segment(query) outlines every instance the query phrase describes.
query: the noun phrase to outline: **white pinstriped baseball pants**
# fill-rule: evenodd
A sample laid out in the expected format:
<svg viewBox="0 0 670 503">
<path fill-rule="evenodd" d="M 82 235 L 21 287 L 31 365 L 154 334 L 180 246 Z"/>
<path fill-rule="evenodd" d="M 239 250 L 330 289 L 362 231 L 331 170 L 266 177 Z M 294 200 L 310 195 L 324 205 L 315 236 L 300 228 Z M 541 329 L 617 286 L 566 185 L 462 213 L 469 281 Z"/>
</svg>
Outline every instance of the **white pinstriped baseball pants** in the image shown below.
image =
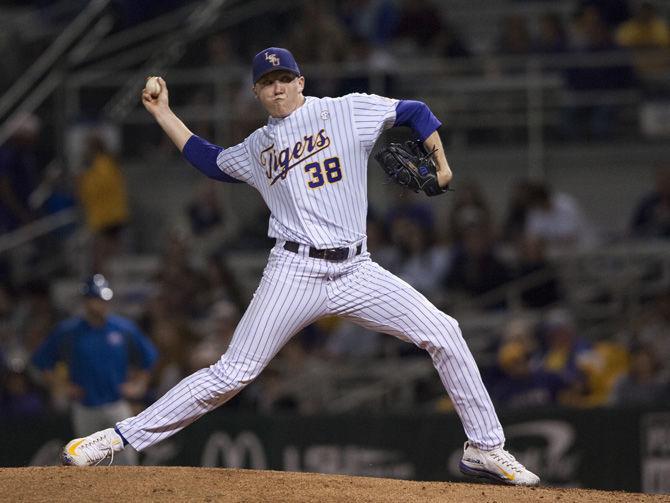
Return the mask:
<svg viewBox="0 0 670 503">
<path fill-rule="evenodd" d="M 135 449 L 140 451 L 176 433 L 206 413 L 224 404 L 258 376 L 265 367 L 294 334 L 321 317 L 328 315 L 342 316 L 370 330 L 390 334 L 421 347 L 428 352 L 438 373 L 454 404 L 469 440 L 480 448 L 491 449 L 504 443 L 504 434 L 475 362 L 464 340 L 456 320 L 441 312 L 411 286 L 371 261 L 368 252 L 341 262 L 305 257 L 305 247 L 301 246 L 299 253 L 285 251 L 279 242 L 272 250 L 260 283 L 248 308 L 237 327 L 228 349 L 218 362 L 187 377 L 141 413 L 117 424 L 118 429 Z"/>
</svg>

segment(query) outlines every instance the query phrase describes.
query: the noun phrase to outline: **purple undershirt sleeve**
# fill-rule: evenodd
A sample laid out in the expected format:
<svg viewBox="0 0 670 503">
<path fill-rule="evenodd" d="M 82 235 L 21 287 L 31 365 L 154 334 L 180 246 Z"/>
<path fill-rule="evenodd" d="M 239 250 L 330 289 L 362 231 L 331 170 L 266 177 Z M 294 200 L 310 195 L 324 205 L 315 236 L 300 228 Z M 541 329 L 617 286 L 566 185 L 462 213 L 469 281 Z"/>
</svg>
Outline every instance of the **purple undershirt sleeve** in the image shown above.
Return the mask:
<svg viewBox="0 0 670 503">
<path fill-rule="evenodd" d="M 429 136 L 441 126 L 441 123 L 433 114 L 425 103 L 419 101 L 409 100 L 400 100 L 396 108 L 396 118 L 394 126 L 408 126 L 418 134 L 421 141 L 425 141 Z"/>
<path fill-rule="evenodd" d="M 196 135 L 192 135 L 185 144 L 182 153 L 185 158 L 197 169 L 210 178 L 221 181 L 231 183 L 243 183 L 243 182 L 225 173 L 218 167 L 217 160 L 219 153 L 223 151 L 223 148 L 212 144 L 201 138 Z"/>
</svg>

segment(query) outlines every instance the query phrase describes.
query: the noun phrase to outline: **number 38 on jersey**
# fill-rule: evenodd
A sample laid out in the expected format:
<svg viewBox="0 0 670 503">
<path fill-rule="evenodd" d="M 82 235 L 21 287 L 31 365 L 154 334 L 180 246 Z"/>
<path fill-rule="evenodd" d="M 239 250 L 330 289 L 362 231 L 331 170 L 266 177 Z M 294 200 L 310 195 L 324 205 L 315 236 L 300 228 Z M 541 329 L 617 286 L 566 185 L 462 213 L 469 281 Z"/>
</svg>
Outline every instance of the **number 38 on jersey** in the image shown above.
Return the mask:
<svg viewBox="0 0 670 503">
<path fill-rule="evenodd" d="M 306 164 L 303 170 L 311 176 L 307 183 L 310 188 L 318 188 L 324 185 L 326 182 L 331 183 L 335 183 L 341 180 L 343 176 L 341 169 L 340 159 L 337 157 L 332 157 L 324 160 L 322 163 L 318 162 L 314 162 Z"/>
</svg>

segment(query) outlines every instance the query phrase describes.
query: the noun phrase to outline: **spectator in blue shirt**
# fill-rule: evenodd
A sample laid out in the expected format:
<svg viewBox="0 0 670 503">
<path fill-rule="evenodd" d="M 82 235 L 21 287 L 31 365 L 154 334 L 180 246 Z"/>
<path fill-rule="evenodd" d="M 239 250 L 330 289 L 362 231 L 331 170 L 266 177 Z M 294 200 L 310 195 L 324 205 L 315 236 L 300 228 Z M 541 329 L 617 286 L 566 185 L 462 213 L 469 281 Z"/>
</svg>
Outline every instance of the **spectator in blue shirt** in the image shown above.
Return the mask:
<svg viewBox="0 0 670 503">
<path fill-rule="evenodd" d="M 84 311 L 83 316 L 75 316 L 59 323 L 35 353 L 32 360 L 35 366 L 43 372 L 46 382 L 53 386 L 58 386 L 58 368 L 66 367 L 69 392 L 72 401 L 72 420 L 75 434 L 81 436 L 132 415 L 129 401 L 144 398 L 151 369 L 157 360 L 157 350 L 132 321 L 110 312 L 110 303 L 113 293 L 106 279 L 100 274 L 95 274 L 85 282 L 82 288 Z M 137 453 L 133 451 L 121 461 L 125 464 L 137 464 Z"/>
</svg>

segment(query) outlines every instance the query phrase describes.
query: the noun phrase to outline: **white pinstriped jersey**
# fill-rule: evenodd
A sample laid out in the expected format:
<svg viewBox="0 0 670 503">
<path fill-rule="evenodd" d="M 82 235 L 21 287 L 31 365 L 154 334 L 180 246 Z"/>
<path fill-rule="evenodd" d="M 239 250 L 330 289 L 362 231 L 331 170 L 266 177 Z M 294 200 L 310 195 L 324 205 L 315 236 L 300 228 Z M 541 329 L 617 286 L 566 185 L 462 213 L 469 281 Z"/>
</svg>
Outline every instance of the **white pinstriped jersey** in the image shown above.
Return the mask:
<svg viewBox="0 0 670 503">
<path fill-rule="evenodd" d="M 394 125 L 398 100 L 379 96 L 356 93 L 337 98 L 306 97 L 306 102 L 285 119 L 269 118 L 267 125 L 256 130 L 240 144 L 223 150 L 218 156 L 217 164 L 223 172 L 252 186 L 260 192 L 271 211 L 269 237 L 310 245 L 319 248 L 344 247 L 360 241 L 365 237 L 367 209 L 367 165 L 369 154 L 382 131 Z"/>
</svg>

